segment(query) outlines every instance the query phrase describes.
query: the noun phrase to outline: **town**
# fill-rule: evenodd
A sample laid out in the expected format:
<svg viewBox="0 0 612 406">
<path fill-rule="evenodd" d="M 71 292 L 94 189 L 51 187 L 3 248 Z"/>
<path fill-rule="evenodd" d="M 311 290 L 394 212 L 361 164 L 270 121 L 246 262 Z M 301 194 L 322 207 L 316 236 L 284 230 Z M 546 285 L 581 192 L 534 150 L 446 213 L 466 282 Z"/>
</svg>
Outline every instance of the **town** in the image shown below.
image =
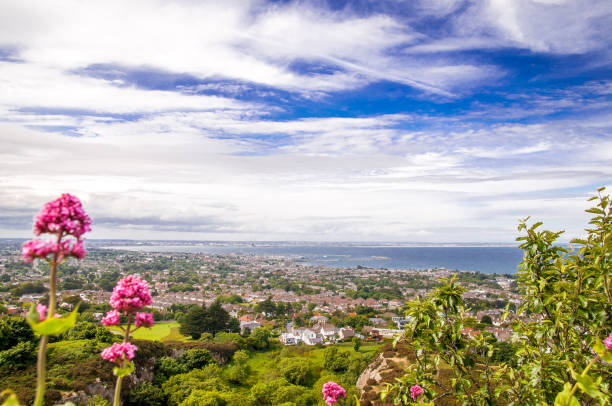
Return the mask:
<svg viewBox="0 0 612 406">
<path fill-rule="evenodd" d="M 511 328 L 501 320 L 506 308 L 514 309 L 521 303 L 513 275 L 490 275 L 468 272 L 456 272 L 441 268 L 421 270 L 356 268 L 337 268 L 305 264 L 296 258 L 242 254 L 205 254 L 138 252 L 113 249 L 91 248 L 86 259 L 80 262 L 69 261 L 60 268 L 59 282 L 61 287 L 60 308 L 69 311 L 79 302 L 83 311 L 89 311 L 94 320 L 99 320 L 107 309 L 107 304 L 115 282 L 122 274 L 135 273 L 148 280 L 154 296 L 154 303 L 151 307 L 157 320 L 179 320 L 192 305 L 209 305 L 218 300 L 230 316 L 240 320 L 240 333 L 245 334 L 264 325 L 286 345 L 327 345 L 357 337 L 372 340 L 395 337 L 411 319 L 404 317 L 403 306 L 406 301 L 425 296 L 439 284 L 439 280 L 455 274 L 464 288 L 468 314 L 479 323 L 474 327 L 466 327 L 464 334 L 475 334 L 478 327 L 490 331 L 500 342 L 511 338 Z M 24 314 L 28 304 L 41 302 L 47 293 L 46 263 L 24 264 L 20 257 L 20 240 L 0 240 L 0 313 Z"/>
</svg>

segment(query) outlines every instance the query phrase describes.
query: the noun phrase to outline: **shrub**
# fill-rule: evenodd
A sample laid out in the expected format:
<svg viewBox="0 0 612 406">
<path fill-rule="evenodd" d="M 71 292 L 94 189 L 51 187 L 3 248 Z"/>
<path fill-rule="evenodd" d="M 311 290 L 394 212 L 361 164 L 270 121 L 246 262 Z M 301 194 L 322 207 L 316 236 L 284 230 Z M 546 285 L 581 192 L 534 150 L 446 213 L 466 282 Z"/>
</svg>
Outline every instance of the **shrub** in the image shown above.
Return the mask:
<svg viewBox="0 0 612 406">
<path fill-rule="evenodd" d="M 153 385 L 149 381 L 137 386 L 131 390 L 124 406 L 165 406 L 167 403 L 167 399 L 166 395 L 161 388 Z"/>
<path fill-rule="evenodd" d="M 308 359 L 300 358 L 285 358 L 287 359 L 282 359 L 279 365 L 279 371 L 291 384 L 308 386 L 307 385 L 312 379 L 312 365 Z"/>
<path fill-rule="evenodd" d="M 179 363 L 183 364 L 188 370 L 195 369 L 200 369 L 209 364 L 215 362 L 210 352 L 206 349 L 191 349 L 182 354 L 179 359 Z"/>
<path fill-rule="evenodd" d="M 154 381 L 156 384 L 160 384 L 164 382 L 172 376 L 187 372 L 185 365 L 181 364 L 176 360 L 170 357 L 164 356 L 156 360 L 154 369 L 155 373 L 154 377 Z"/>
<path fill-rule="evenodd" d="M 34 333 L 32 329 L 25 319 L 16 317 L 8 317 L 10 318 L 0 319 L 0 351 L 7 350 L 21 342 L 32 342 L 36 341 Z"/>
<path fill-rule="evenodd" d="M 12 369 L 17 368 L 22 368 L 28 365 L 35 363 L 36 359 L 36 347 L 34 343 L 30 342 L 20 342 L 12 348 L 0 352 L 0 368 Z"/>
</svg>

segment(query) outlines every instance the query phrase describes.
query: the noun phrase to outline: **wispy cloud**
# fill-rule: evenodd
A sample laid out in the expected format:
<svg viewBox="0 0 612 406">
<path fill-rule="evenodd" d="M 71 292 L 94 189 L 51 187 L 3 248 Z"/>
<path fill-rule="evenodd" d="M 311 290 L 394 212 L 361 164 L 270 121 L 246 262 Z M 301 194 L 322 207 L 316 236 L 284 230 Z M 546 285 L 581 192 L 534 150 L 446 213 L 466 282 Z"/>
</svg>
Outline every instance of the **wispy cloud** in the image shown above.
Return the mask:
<svg viewBox="0 0 612 406">
<path fill-rule="evenodd" d="M 109 1 L 101 3 L 8 0 L 0 5 L 0 236 L 29 235 L 29 222 L 41 203 L 65 191 L 81 195 L 96 221 L 96 237 L 355 240 L 512 241 L 517 217 L 536 215 L 579 234 L 585 197 L 598 186 L 611 184 L 612 174 L 612 95 L 610 57 L 612 7 L 606 1 L 489 1 L 353 2 L 336 9 L 323 3 L 250 1 L 208 2 Z"/>
</svg>

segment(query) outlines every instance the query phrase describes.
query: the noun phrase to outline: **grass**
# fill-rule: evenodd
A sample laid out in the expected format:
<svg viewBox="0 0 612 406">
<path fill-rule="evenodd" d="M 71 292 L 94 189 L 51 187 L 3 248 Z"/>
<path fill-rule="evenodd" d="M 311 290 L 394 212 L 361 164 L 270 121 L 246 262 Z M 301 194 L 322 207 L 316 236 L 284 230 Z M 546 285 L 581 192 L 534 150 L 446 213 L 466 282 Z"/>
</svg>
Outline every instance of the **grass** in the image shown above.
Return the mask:
<svg viewBox="0 0 612 406">
<path fill-rule="evenodd" d="M 153 341 L 185 341 L 187 338 L 179 333 L 179 323 L 175 322 L 168 323 L 158 322 L 151 328 L 141 328 L 134 332 L 132 336 L 136 339 L 139 339 Z M 117 328 L 113 326 L 112 330 L 117 331 L 121 331 Z"/>
</svg>

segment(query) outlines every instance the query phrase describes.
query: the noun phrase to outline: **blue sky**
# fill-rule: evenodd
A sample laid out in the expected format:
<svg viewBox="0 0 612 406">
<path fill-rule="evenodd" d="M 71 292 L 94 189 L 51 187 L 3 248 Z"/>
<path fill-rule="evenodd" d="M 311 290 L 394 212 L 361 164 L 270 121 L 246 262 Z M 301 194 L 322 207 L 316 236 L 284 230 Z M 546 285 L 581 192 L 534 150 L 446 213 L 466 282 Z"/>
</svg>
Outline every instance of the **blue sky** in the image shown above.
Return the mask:
<svg viewBox="0 0 612 406">
<path fill-rule="evenodd" d="M 29 236 L 32 217 L 44 202 L 66 191 L 80 196 L 94 219 L 94 238 L 356 241 L 507 242 L 515 240 L 517 219 L 531 215 L 554 229 L 566 228 L 568 237 L 579 235 L 586 224 L 586 199 L 600 186 L 610 186 L 612 175 L 612 5 L 609 1 L 519 0 L 458 1 L 280 1 L 174 2 L 148 1 L 60 2 L 10 0 L 0 3 L 0 237 Z"/>
</svg>

